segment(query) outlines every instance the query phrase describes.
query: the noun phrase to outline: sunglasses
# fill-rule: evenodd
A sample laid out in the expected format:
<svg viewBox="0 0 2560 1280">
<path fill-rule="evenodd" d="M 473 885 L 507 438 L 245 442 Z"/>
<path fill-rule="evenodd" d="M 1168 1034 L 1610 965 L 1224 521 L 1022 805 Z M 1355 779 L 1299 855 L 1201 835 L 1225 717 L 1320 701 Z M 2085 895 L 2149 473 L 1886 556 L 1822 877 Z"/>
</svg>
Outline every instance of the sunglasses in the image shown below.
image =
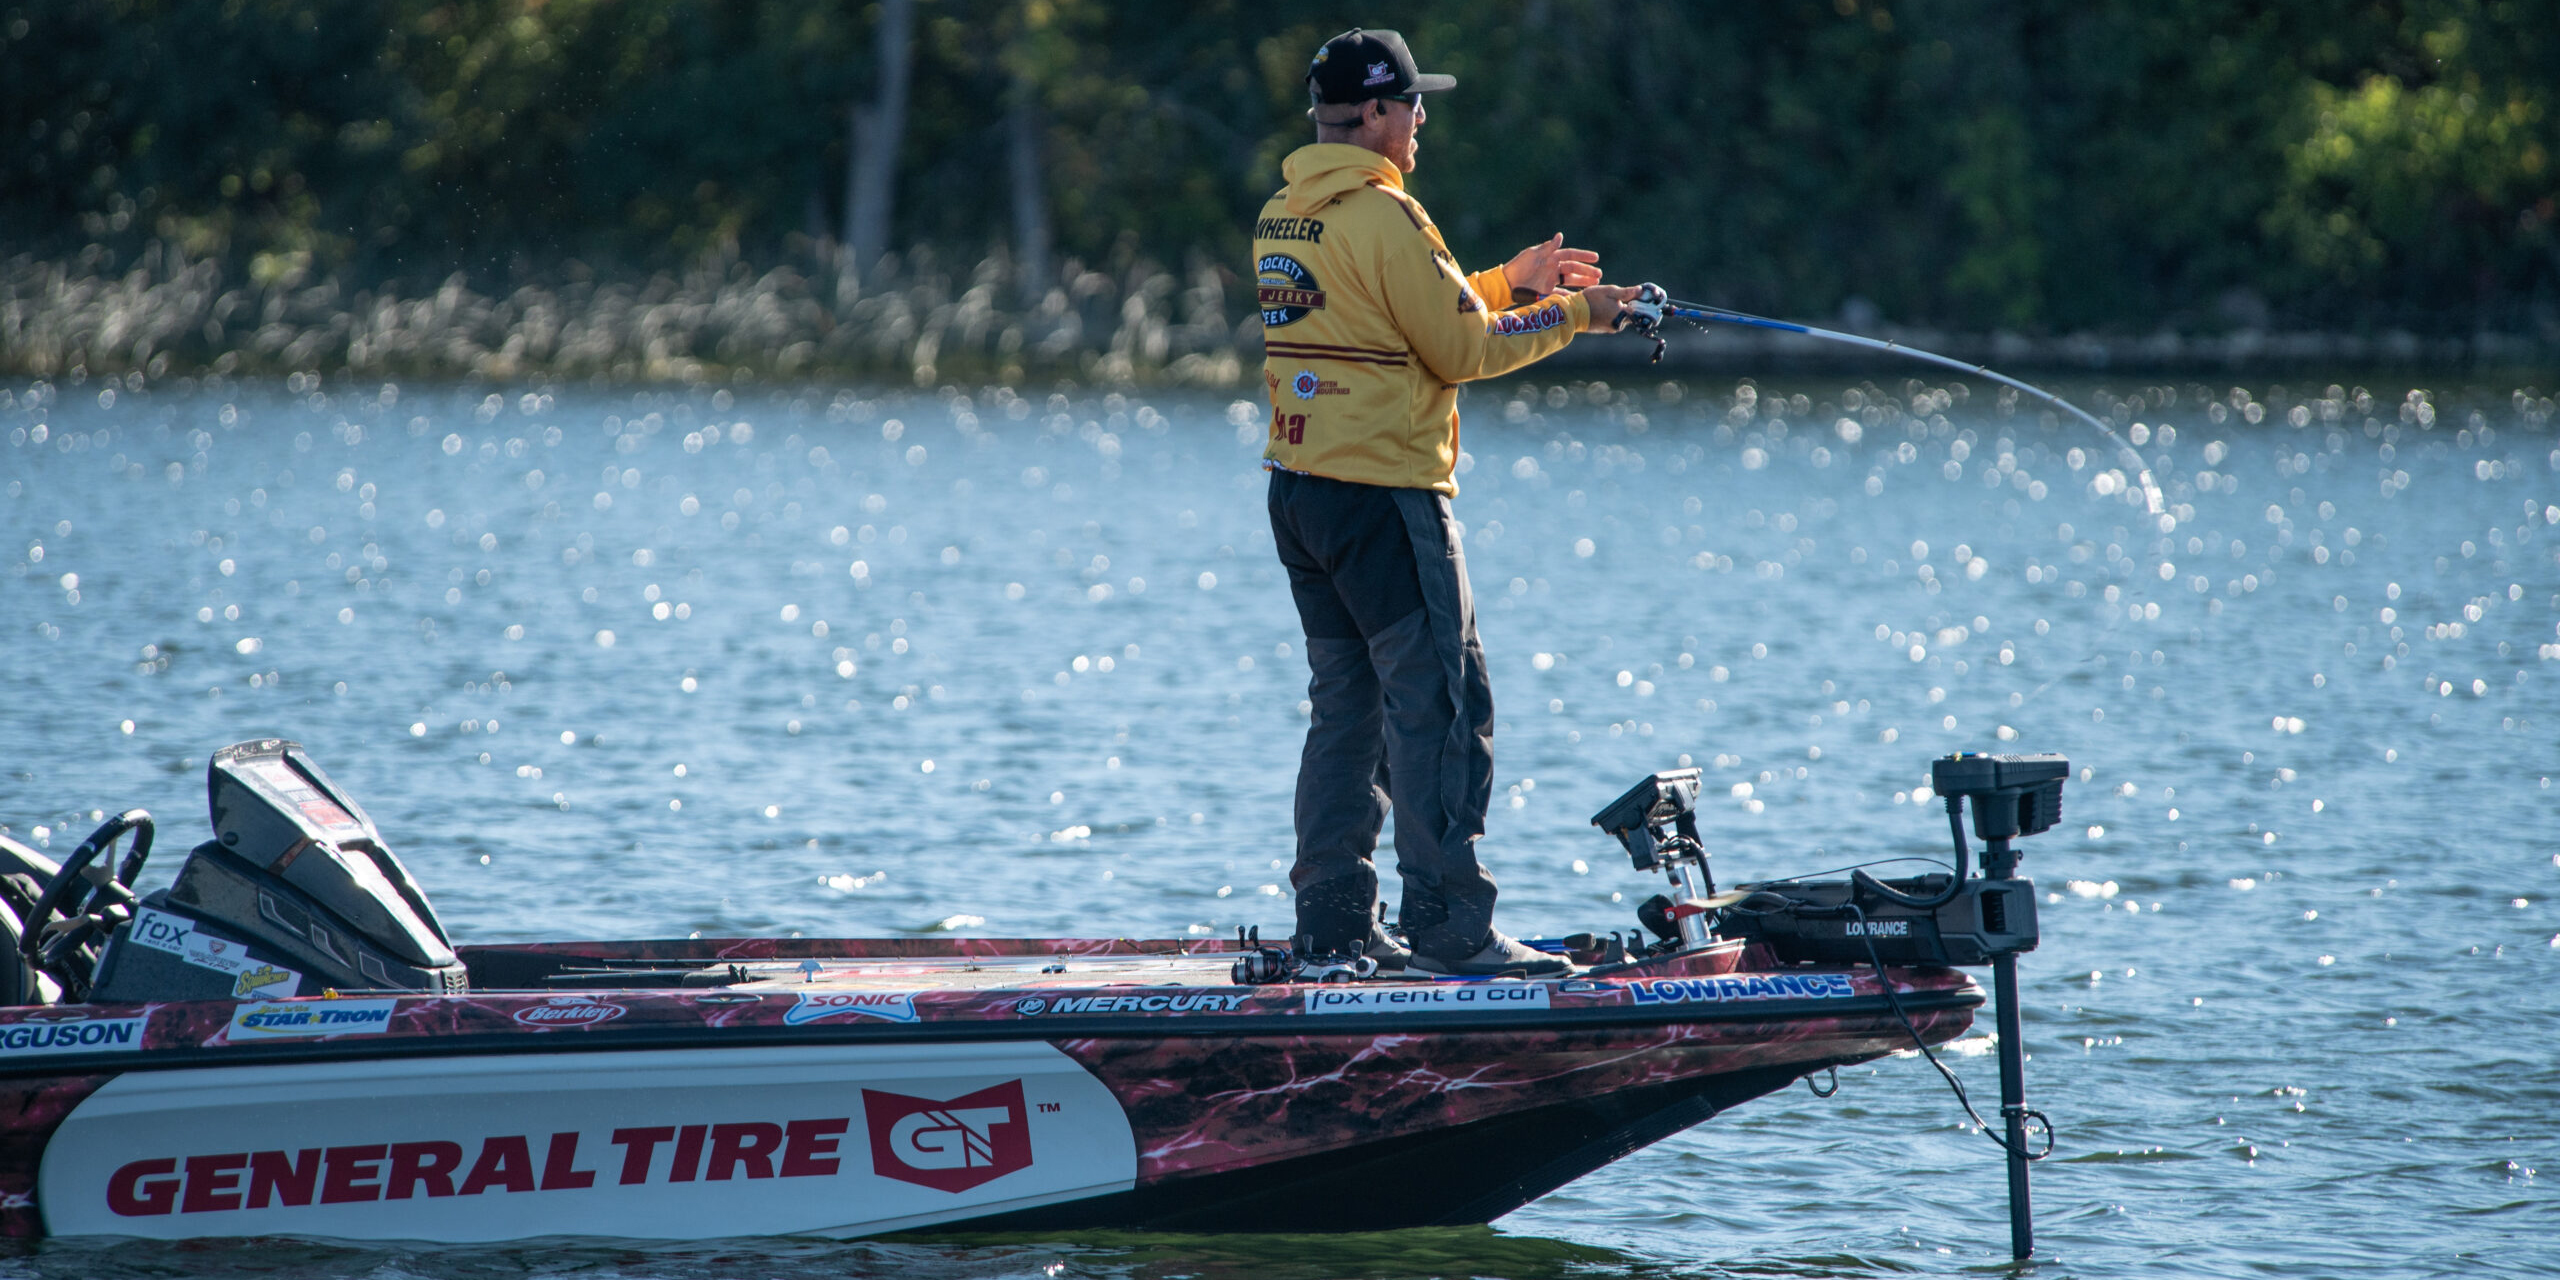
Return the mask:
<svg viewBox="0 0 2560 1280">
<path fill-rule="evenodd" d="M 1412 107 L 1418 113 L 1424 110 L 1421 91 L 1408 93 L 1383 95 L 1369 101 L 1402 103 Z M 1315 116 L 1318 123 L 1336 127 L 1349 127 L 1360 123 L 1365 115 L 1356 115 L 1340 120 L 1328 120 Z"/>
</svg>

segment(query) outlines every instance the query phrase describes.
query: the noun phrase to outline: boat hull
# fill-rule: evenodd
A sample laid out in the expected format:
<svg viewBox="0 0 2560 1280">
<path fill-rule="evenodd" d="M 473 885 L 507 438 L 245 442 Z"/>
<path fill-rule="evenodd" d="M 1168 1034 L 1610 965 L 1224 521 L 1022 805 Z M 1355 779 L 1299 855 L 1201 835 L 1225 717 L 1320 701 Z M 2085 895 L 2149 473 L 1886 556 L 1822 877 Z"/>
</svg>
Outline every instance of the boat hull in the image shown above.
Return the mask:
<svg viewBox="0 0 2560 1280">
<path fill-rule="evenodd" d="M 954 1230 L 998 1232 L 1121 1228 L 1189 1232 L 1355 1232 L 1488 1223 L 1647 1145 L 1704 1122 L 1721 1112 L 1796 1082 L 1802 1067 L 1768 1066 L 1552 1102 L 1456 1125 L 1403 1132 L 1330 1150 L 1217 1172 L 1161 1178 L 1127 1191 L 1066 1204 L 989 1215 L 952 1224 Z"/>
<path fill-rule="evenodd" d="M 651 1239 L 1114 1227 L 1246 1231 L 1365 1230 L 1489 1221 L 1622 1155 L 1824 1067 L 1872 1059 L 1911 1041 L 1873 974 L 1749 976 L 1731 953 L 1695 962 L 1724 976 L 1264 988 L 1167 984 L 1080 985 L 1074 972 L 901 990 L 883 968 L 867 986 L 813 972 L 799 989 L 634 989 L 0 1011 L 0 1232 L 164 1237 L 265 1236 L 477 1242 L 567 1235 Z M 1968 1026 L 1981 991 L 1952 970 L 1887 974 L 1923 1039 L 1943 1042 Z"/>
</svg>

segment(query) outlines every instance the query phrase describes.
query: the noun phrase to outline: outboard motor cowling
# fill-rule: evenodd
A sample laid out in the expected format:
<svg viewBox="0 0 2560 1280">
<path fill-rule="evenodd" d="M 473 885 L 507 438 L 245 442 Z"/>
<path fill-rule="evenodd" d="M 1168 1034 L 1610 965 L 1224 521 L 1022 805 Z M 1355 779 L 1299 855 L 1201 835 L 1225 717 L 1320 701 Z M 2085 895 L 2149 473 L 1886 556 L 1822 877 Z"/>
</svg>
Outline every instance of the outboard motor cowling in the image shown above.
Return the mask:
<svg viewBox="0 0 2560 1280">
<path fill-rule="evenodd" d="M 223 748 L 208 763 L 208 793 L 216 839 L 193 849 L 170 890 L 151 896 L 101 959 L 95 999 L 110 1001 L 320 994 L 323 989 L 456 993 L 468 989 L 466 972 L 427 899 L 359 805 L 334 785 L 293 741 L 265 739 Z M 300 976 L 291 988 L 241 985 L 280 968 Z"/>
</svg>

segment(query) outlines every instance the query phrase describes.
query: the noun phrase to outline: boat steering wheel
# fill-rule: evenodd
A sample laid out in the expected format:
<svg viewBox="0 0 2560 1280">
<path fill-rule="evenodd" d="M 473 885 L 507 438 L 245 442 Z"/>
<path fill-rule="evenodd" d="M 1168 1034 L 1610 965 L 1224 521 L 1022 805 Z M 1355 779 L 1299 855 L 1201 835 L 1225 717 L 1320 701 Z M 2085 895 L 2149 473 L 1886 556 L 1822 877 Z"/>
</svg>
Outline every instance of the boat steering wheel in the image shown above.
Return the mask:
<svg viewBox="0 0 2560 1280">
<path fill-rule="evenodd" d="M 104 937 L 132 917 L 139 900 L 130 887 L 146 861 L 154 839 L 155 826 L 147 810 L 135 808 L 114 816 L 89 835 L 63 862 L 45 886 L 23 924 L 18 948 L 28 965 L 59 982 L 66 1000 L 85 999 L 90 990 Z M 132 845 L 111 876 L 105 865 L 90 866 L 130 831 Z"/>
</svg>

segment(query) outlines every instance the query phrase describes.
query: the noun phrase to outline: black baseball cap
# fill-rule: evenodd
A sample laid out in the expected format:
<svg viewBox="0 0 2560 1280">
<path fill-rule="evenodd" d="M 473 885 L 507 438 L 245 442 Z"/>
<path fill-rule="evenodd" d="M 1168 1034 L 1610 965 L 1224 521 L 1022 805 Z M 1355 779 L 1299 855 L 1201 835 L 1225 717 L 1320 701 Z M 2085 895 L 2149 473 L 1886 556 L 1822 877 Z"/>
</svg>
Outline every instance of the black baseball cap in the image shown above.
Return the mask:
<svg viewBox="0 0 2560 1280">
<path fill-rule="evenodd" d="M 1396 31 L 1352 29 L 1329 39 L 1316 54 L 1306 77 L 1313 106 L 1352 105 L 1379 98 L 1452 89 L 1457 84 L 1453 75 L 1420 73 L 1404 38 Z"/>
</svg>

